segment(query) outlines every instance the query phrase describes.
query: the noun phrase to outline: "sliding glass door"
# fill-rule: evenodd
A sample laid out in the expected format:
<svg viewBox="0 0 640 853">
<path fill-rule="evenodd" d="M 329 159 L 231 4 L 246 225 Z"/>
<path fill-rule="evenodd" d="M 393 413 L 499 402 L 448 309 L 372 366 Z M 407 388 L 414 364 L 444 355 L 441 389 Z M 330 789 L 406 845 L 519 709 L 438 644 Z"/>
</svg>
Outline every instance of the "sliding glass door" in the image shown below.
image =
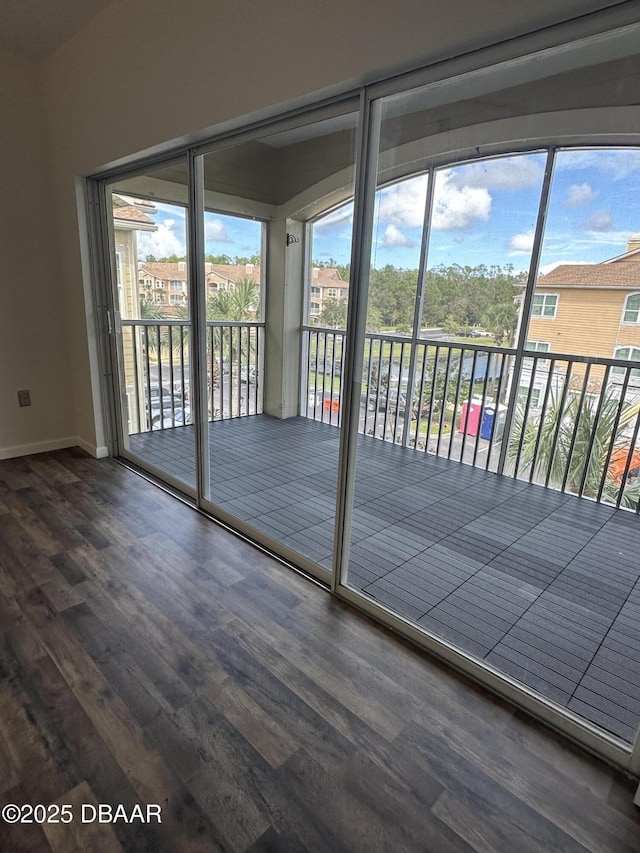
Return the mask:
<svg viewBox="0 0 640 853">
<path fill-rule="evenodd" d="M 111 326 L 115 392 L 120 454 L 156 474 L 181 490 L 194 495 L 196 486 L 195 432 L 191 422 L 192 309 L 189 298 L 188 231 L 187 208 L 188 170 L 185 158 L 157 169 L 106 184 L 105 193 L 107 209 L 112 288 Z"/>
<path fill-rule="evenodd" d="M 203 482 L 202 505 L 329 582 L 333 560 L 342 397 L 342 369 L 348 301 L 357 118 L 356 103 L 347 103 L 331 110 L 314 112 L 233 142 L 213 146 L 201 155 L 202 199 L 201 221 L 203 298 L 200 307 L 206 317 L 202 346 L 207 375 L 207 462 Z"/>
<path fill-rule="evenodd" d="M 640 678 L 635 654 L 640 642 L 640 574 L 636 562 L 640 509 L 640 288 L 638 284 L 640 156 L 626 135 L 618 147 L 592 146 L 605 132 L 598 108 L 570 116 L 564 106 L 581 82 L 581 70 L 560 52 L 438 79 L 409 88 L 399 80 L 212 140 L 165 164 L 104 181 L 112 290 L 108 317 L 119 454 L 191 498 L 200 508 L 317 578 L 343 597 L 622 764 L 640 720 Z M 611 61 L 593 98 L 614 90 L 621 103 L 636 98 L 621 61 Z M 590 134 L 586 118 L 601 124 Z"/>
</svg>

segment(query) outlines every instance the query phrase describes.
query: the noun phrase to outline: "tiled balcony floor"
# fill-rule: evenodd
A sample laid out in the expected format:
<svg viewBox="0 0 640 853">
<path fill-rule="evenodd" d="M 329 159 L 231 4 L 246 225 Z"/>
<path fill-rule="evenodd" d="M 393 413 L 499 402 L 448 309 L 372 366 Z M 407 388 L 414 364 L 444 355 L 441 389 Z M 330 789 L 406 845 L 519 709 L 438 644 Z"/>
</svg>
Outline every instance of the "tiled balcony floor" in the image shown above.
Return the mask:
<svg viewBox="0 0 640 853">
<path fill-rule="evenodd" d="M 640 517 L 632 514 L 360 435 L 348 583 L 422 626 L 613 733 L 632 741 L 640 719 Z M 210 424 L 213 503 L 327 568 L 331 567 L 339 430 L 302 417 L 283 421 L 261 415 Z M 188 482 L 195 483 L 192 427 L 183 427 L 130 437 L 132 452 Z"/>
</svg>

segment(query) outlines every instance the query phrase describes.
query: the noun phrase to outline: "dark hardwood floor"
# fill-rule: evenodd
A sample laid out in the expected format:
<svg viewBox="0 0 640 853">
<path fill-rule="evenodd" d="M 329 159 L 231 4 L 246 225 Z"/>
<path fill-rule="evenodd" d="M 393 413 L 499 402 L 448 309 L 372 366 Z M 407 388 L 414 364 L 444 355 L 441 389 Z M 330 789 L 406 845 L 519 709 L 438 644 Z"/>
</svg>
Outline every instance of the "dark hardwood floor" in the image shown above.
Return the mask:
<svg viewBox="0 0 640 853">
<path fill-rule="evenodd" d="M 77 449 L 0 462 L 0 805 L 68 805 L 75 818 L 69 823 L 9 823 L 0 819 L 0 846 L 3 851 L 327 851 L 393 851 L 589 851 L 620 853 L 640 850 L 640 816 L 632 801 L 635 785 L 353 611 L 314 585 L 111 460 L 93 460 Z M 131 814 L 135 805 L 159 804 L 163 823 L 81 821 L 82 808 L 103 803 Z"/>
<path fill-rule="evenodd" d="M 640 515 L 458 462 L 360 435 L 357 443 L 354 496 L 347 584 L 425 630 L 509 675 L 535 691 L 632 744 L 640 723 L 640 565 L 638 558 Z M 211 502 L 255 531 L 332 570 L 340 430 L 305 417 L 278 419 L 263 414 L 210 423 Z M 194 427 L 184 426 L 130 436 L 131 447 L 141 458 L 180 479 L 189 468 L 195 472 Z"/>
</svg>

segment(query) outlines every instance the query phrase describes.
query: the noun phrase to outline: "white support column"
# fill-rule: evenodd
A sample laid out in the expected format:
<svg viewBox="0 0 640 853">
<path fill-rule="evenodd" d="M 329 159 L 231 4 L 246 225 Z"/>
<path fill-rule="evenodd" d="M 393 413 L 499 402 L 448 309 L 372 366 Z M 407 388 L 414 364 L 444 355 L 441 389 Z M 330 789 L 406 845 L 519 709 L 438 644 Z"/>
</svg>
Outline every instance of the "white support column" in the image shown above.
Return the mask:
<svg viewBox="0 0 640 853">
<path fill-rule="evenodd" d="M 298 221 L 289 219 L 274 219 L 269 225 L 267 256 L 265 328 L 264 412 L 278 418 L 288 418 L 299 414 L 301 332 L 304 274 L 304 224 Z"/>
</svg>

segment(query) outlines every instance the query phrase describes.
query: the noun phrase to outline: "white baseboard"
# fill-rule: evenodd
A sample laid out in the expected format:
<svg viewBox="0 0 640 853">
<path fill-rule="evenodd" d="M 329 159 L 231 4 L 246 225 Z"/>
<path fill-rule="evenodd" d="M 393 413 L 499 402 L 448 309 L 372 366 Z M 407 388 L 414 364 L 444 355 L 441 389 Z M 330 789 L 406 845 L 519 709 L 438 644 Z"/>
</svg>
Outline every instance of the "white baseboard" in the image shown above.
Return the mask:
<svg viewBox="0 0 640 853">
<path fill-rule="evenodd" d="M 93 445 L 78 436 L 75 441 L 75 444 L 96 458 L 106 458 L 109 454 L 108 448 L 105 446 L 97 446 Z"/>
<path fill-rule="evenodd" d="M 104 458 L 108 456 L 108 448 L 105 446 L 98 446 L 92 445 L 83 439 L 77 436 L 73 436 L 65 438 L 8 447 L 0 448 L 0 460 L 53 451 L 78 446 L 95 458 Z"/>
</svg>

